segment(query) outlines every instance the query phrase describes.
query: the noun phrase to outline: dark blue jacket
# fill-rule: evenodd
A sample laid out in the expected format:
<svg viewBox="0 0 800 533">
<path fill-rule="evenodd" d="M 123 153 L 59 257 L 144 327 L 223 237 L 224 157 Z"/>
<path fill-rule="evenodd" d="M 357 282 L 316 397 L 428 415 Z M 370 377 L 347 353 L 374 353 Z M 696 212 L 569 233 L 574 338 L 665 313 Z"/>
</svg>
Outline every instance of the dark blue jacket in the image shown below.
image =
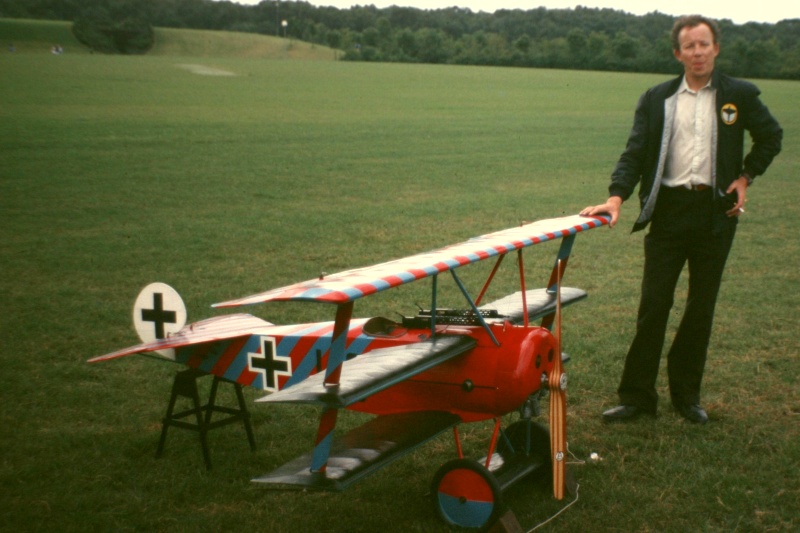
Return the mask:
<svg viewBox="0 0 800 533">
<path fill-rule="evenodd" d="M 760 91 L 754 84 L 715 72 L 712 77 L 712 85 L 716 90 L 717 130 L 716 135 L 715 202 L 720 202 L 730 184 L 745 172 L 752 178 L 764 173 L 773 159 L 781 150 L 782 128 L 759 98 Z M 665 117 L 670 111 L 668 102 L 677 92 L 683 80 L 682 76 L 651 88 L 642 95 L 637 105 L 633 124 L 626 147 L 613 172 L 609 194 L 628 200 L 639 183 L 639 195 L 642 211 L 632 231 L 642 230 L 649 223 L 663 172 L 663 161 L 668 143 L 669 127 L 665 128 Z M 735 224 L 738 218 L 724 216 L 724 209 L 715 209 L 715 229 L 720 229 L 727 224 Z M 753 142 L 750 152 L 744 157 L 744 131 L 750 132 Z"/>
</svg>

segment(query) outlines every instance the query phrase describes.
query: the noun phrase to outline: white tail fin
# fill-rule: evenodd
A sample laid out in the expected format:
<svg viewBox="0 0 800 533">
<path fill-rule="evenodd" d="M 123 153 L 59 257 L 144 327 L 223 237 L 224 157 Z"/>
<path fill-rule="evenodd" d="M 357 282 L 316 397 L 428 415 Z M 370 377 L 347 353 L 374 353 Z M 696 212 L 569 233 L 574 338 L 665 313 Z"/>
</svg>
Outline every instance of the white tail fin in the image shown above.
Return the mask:
<svg viewBox="0 0 800 533">
<path fill-rule="evenodd" d="M 135 302 L 133 312 L 133 323 L 138 335 L 143 342 L 147 343 L 166 338 L 182 329 L 186 322 L 187 316 L 185 304 L 176 290 L 163 283 L 151 283 L 140 292 Z M 163 356 L 171 359 L 175 358 L 174 350 L 169 349 L 156 352 Z"/>
</svg>

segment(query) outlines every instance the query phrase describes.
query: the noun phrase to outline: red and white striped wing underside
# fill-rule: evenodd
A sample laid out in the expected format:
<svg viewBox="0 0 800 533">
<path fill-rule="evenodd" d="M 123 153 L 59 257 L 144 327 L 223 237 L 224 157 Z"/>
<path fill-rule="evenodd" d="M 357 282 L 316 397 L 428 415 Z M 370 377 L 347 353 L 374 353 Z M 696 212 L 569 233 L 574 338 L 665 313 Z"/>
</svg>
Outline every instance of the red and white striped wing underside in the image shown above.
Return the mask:
<svg viewBox="0 0 800 533">
<path fill-rule="evenodd" d="M 215 304 L 214 307 L 233 307 L 275 301 L 311 301 L 340 304 L 352 301 L 362 297 L 441 273 L 462 266 L 494 257 L 529 246 L 565 237 L 608 224 L 609 216 L 587 217 L 576 215 L 560 218 L 544 220 L 488 234 L 436 250 L 368 267 L 351 270 L 275 289 L 238 299 Z"/>
</svg>

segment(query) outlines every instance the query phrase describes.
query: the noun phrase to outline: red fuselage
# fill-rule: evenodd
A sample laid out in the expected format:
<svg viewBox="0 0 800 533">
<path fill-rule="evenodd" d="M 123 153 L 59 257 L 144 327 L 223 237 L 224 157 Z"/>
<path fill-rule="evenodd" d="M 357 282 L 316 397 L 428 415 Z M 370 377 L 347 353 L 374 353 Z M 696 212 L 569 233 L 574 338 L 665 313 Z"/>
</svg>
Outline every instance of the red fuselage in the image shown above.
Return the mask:
<svg viewBox="0 0 800 533">
<path fill-rule="evenodd" d="M 555 339 L 546 328 L 515 326 L 507 322 L 498 322 L 490 326 L 500 345 L 495 345 L 483 328 L 476 326 L 448 326 L 438 328 L 437 333 L 452 335 L 463 334 L 476 339 L 478 343 L 474 349 L 421 374 L 397 384 L 354 405 L 349 409 L 381 415 L 415 411 L 447 411 L 457 414 L 466 422 L 488 419 L 503 415 L 521 406 L 526 399 L 540 388 L 542 376 L 551 370 L 555 353 Z M 430 335 L 430 330 L 410 331 L 406 334 L 416 339 Z"/>
<path fill-rule="evenodd" d="M 455 413 L 464 421 L 476 421 L 503 415 L 517 408 L 542 385 L 542 375 L 551 371 L 556 342 L 548 329 L 536 326 L 516 326 L 507 321 L 493 320 L 489 326 L 498 344 L 494 342 L 482 326 L 436 326 L 437 335 L 464 335 L 476 340 L 475 348 L 435 367 L 393 385 L 347 408 L 378 415 L 420 411 L 443 411 Z M 332 322 L 282 326 L 267 324 L 249 336 L 232 340 L 188 345 L 177 349 L 176 361 L 241 384 L 272 392 L 292 386 L 325 369 L 331 344 Z M 429 339 L 432 334 L 430 328 L 412 328 L 384 319 L 354 319 L 347 334 L 347 358 L 351 359 L 376 349 L 413 344 Z"/>
</svg>

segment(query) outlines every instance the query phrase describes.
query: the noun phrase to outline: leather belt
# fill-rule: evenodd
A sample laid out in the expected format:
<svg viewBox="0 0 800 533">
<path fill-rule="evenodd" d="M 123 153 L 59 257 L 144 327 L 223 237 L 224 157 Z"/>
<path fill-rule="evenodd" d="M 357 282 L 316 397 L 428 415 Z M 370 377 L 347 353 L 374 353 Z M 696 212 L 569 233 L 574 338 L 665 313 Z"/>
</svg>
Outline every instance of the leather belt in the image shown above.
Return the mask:
<svg viewBox="0 0 800 533">
<path fill-rule="evenodd" d="M 691 185 L 687 185 L 687 188 L 693 191 L 703 191 L 707 190 L 711 188 L 709 185 L 701 184 L 689 184 Z"/>
</svg>

